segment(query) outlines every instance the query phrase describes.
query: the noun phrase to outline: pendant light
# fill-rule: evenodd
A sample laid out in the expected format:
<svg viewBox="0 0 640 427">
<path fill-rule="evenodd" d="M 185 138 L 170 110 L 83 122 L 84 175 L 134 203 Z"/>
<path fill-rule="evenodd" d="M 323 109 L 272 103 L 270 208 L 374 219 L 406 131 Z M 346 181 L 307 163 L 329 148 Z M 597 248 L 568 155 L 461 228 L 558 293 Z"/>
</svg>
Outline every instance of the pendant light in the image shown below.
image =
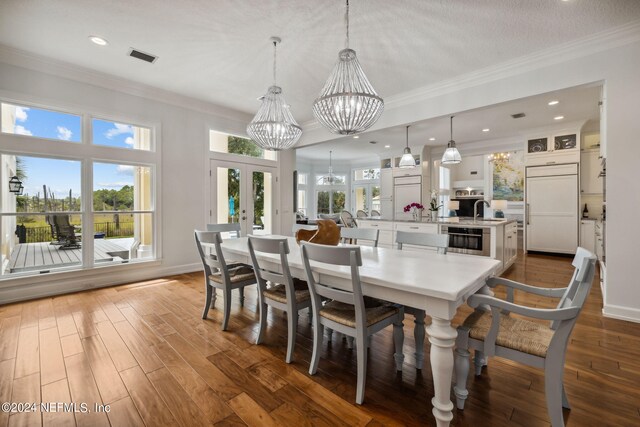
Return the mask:
<svg viewBox="0 0 640 427">
<path fill-rule="evenodd" d="M 277 37 L 270 37 L 274 47 L 273 78 L 273 85 L 269 87 L 267 93 L 258 100 L 263 102 L 251 123 L 247 127 L 247 133 L 252 140 L 259 146 L 264 149 L 274 151 L 285 150 L 291 148 L 299 139 L 302 133 L 302 129 L 294 119 L 282 95 L 282 88 L 276 85 L 276 47 L 282 40 Z"/>
<path fill-rule="evenodd" d="M 349 48 L 349 1 L 346 0 L 346 48 L 339 52 L 339 59 L 324 86 L 319 96 L 313 103 L 313 113 L 316 119 L 326 128 L 335 134 L 347 135 L 362 132 L 371 127 L 378 119 L 384 110 L 384 102 L 374 89 L 364 73 L 356 56 L 356 52 Z"/>
<path fill-rule="evenodd" d="M 328 177 L 328 184 L 332 185 L 334 182 L 333 172 L 332 163 L 332 151 L 330 150 L 329 160 Z"/>
<path fill-rule="evenodd" d="M 452 124 L 454 116 L 451 116 L 450 118 L 451 126 L 450 124 L 451 134 L 451 138 L 447 145 L 447 147 L 444 153 L 441 162 L 443 165 L 458 164 L 462 161 L 461 156 L 456 146 L 456 144 L 453 138 L 453 126 Z"/>
<path fill-rule="evenodd" d="M 409 124 L 406 127 L 406 146 L 404 150 L 404 153 L 401 158 L 399 162 L 399 168 L 410 168 L 415 167 L 415 160 L 413 156 L 409 147 L 409 140 L 408 136 Z"/>
</svg>

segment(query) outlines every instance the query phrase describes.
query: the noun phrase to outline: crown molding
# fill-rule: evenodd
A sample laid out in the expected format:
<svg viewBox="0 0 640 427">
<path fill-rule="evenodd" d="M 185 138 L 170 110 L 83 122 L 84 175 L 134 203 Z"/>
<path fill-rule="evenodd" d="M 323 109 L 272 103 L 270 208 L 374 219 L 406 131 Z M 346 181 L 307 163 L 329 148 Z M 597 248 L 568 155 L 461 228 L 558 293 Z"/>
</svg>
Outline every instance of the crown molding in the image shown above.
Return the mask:
<svg viewBox="0 0 640 427">
<path fill-rule="evenodd" d="M 248 123 L 253 118 L 250 114 L 218 105 L 207 101 L 182 95 L 156 87 L 136 82 L 109 74 L 31 53 L 0 44 L 0 62 L 91 85 L 168 104 L 190 110 L 213 115 L 229 120 Z"/>
<path fill-rule="evenodd" d="M 494 65 L 406 92 L 390 96 L 385 98 L 385 110 L 389 111 L 404 106 L 428 101 L 435 97 L 514 76 L 570 60 L 588 56 L 628 44 L 640 41 L 640 20 L 636 20 L 627 24 L 613 28 L 511 60 Z M 304 131 L 313 131 L 322 127 L 315 119 L 303 123 Z M 369 130 L 377 130 L 383 128 L 375 125 Z"/>
<path fill-rule="evenodd" d="M 631 43 L 640 41 L 640 19 L 630 23 L 584 37 L 527 55 L 432 84 L 406 92 L 388 97 L 385 101 L 385 107 L 390 109 L 414 103 L 463 89 L 492 82 L 571 60 L 591 55 Z"/>
</svg>

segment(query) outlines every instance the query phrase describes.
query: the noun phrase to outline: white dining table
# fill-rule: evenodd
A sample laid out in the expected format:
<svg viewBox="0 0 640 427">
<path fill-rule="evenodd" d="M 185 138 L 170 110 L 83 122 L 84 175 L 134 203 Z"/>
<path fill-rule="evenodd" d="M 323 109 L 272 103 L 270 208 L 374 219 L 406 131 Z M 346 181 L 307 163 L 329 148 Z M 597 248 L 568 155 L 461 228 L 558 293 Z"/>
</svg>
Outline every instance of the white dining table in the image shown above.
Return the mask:
<svg viewBox="0 0 640 427">
<path fill-rule="evenodd" d="M 499 267 L 500 261 L 486 257 L 455 254 L 440 254 L 434 251 L 403 251 L 378 247 L 360 246 L 363 264 L 359 271 L 364 295 L 424 310 L 432 319 L 432 323 L 426 328 L 431 345 L 430 360 L 434 384 L 433 411 L 438 426 L 448 426 L 453 417 L 453 404 L 450 399 L 450 389 L 454 366 L 453 349 L 458 332 L 452 327 L 451 322 L 459 306 L 465 302 L 468 296 L 478 292 L 490 292 L 485 285 L 486 279 L 495 274 Z M 311 262 L 311 267 L 318 281 L 340 288 L 351 289 L 351 268 Z M 222 244 L 223 253 L 236 261 L 250 263 L 247 237 L 224 240 Z M 287 238 L 290 251 L 288 258 L 291 275 L 301 279 L 306 279 L 300 248 L 293 237 L 271 235 L 259 237 Z M 257 257 L 266 268 L 278 271 L 280 264 L 279 255 L 256 253 Z"/>
</svg>

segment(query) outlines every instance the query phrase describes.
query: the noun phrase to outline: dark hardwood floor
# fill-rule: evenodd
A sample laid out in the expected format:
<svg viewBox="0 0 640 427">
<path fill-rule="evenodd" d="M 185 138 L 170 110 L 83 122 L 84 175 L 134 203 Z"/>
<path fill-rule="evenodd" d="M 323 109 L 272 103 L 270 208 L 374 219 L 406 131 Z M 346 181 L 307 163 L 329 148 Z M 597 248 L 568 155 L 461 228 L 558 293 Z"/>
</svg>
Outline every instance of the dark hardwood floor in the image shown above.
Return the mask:
<svg viewBox="0 0 640 427">
<path fill-rule="evenodd" d="M 300 320 L 294 364 L 285 365 L 286 319 L 281 312 L 271 311 L 265 345 L 254 345 L 258 323 L 255 289 L 248 288 L 245 307 L 240 307 L 235 294 L 229 332 L 220 332 L 221 311 L 211 309 L 209 321 L 200 319 L 204 289 L 202 273 L 183 275 L 16 304 L 0 306 L 0 402 L 65 402 L 86 403 L 91 412 L 28 412 L 17 414 L 0 413 L 0 426 L 37 425 L 184 425 L 319 425 L 324 426 L 435 425 L 430 402 L 433 392 L 429 362 L 421 372 L 414 368 L 413 318 L 408 315 L 405 322 L 405 365 L 401 375 L 394 372 L 392 328 L 375 335 L 371 348 L 364 406 L 355 405 L 356 366 L 355 355 L 337 333 L 324 348 L 317 376 L 307 374 L 312 345 L 311 330 L 305 314 Z M 566 362 L 565 385 L 573 409 L 564 413 L 568 426 L 640 426 L 640 325 L 601 317 L 602 298 L 597 280 L 572 336 Z M 464 411 L 454 410 L 453 426 L 548 426 L 542 371 L 493 357 L 485 373 L 469 380 L 470 395 Z M 566 286 L 572 272 L 569 258 L 520 255 L 516 264 L 504 276 L 535 285 L 553 287 Z M 551 308 L 553 301 L 516 293 L 516 302 Z M 110 404 L 110 412 L 94 411 L 94 403 Z M 463 306 L 456 319 L 457 324 L 471 311 Z"/>
</svg>

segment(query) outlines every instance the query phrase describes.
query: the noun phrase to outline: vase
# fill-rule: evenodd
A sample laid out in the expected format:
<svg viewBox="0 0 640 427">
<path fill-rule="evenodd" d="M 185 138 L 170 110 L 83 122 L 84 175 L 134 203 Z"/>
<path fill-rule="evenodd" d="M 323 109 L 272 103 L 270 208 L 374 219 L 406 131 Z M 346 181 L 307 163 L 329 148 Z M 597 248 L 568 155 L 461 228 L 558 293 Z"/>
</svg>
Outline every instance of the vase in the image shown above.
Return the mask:
<svg viewBox="0 0 640 427">
<path fill-rule="evenodd" d="M 438 211 L 436 210 L 432 210 L 431 212 L 430 210 L 431 221 L 433 222 L 437 222 L 438 218 Z"/>
<path fill-rule="evenodd" d="M 422 220 L 422 210 L 414 207 L 413 209 L 412 207 L 412 214 L 413 220 L 417 222 L 421 222 Z"/>
</svg>

